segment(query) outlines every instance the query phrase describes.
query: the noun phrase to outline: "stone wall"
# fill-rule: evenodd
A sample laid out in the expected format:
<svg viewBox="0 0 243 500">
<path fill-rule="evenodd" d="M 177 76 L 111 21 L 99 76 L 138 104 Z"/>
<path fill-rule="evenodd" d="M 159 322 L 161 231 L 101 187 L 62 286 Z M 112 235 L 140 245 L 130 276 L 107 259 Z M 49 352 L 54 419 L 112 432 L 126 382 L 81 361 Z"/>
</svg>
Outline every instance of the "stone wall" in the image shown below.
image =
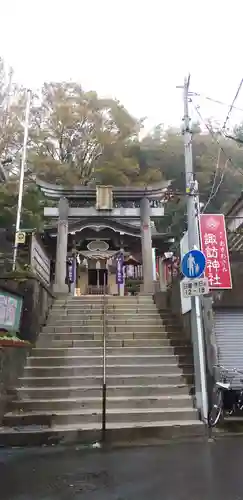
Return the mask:
<svg viewBox="0 0 243 500">
<path fill-rule="evenodd" d="M 42 327 L 46 322 L 50 306 L 51 307 L 54 297 L 48 288 L 41 282 L 35 278 L 16 280 L 18 279 L 10 280 L 6 278 L 0 278 L 0 289 L 23 296 L 23 307 L 19 335 L 22 339 L 27 340 L 34 345 L 37 340 Z M 19 348 L 15 347 L 2 347 L 0 350 L 0 422 L 3 415 L 6 410 L 8 404 L 14 397 L 18 383 L 18 378 L 22 375 L 28 353 L 32 350 L 29 346 L 28 348 L 23 347 Z"/>
<path fill-rule="evenodd" d="M 23 373 L 27 355 L 30 350 L 29 348 L 2 347 L 0 350 L 0 425 L 5 412 L 9 403 L 15 398 L 16 392 L 16 388 L 18 385 L 17 380 L 21 377 Z"/>
<path fill-rule="evenodd" d="M 181 312 L 180 286 L 180 282 L 179 279 L 174 279 L 170 286 L 168 288 L 166 293 L 167 299 L 167 307 L 171 310 L 173 314 L 179 318 L 182 324 L 184 332 L 185 332 L 186 338 L 191 339 L 191 325 L 190 312 L 187 313 L 182 315 Z"/>
</svg>

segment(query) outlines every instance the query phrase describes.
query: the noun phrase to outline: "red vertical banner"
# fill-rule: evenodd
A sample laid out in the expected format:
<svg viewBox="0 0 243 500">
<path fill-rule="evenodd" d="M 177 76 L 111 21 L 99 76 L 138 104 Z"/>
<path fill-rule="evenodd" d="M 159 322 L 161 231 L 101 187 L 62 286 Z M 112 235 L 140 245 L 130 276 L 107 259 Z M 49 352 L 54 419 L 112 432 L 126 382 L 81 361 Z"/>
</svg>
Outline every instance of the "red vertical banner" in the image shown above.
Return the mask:
<svg viewBox="0 0 243 500">
<path fill-rule="evenodd" d="M 199 222 L 201 245 L 201 249 L 206 258 L 206 264 L 205 277 L 207 277 L 209 282 L 209 287 L 212 289 L 231 289 L 232 285 L 230 265 L 226 230 L 225 225 L 225 219 L 223 214 L 200 214 Z"/>
</svg>

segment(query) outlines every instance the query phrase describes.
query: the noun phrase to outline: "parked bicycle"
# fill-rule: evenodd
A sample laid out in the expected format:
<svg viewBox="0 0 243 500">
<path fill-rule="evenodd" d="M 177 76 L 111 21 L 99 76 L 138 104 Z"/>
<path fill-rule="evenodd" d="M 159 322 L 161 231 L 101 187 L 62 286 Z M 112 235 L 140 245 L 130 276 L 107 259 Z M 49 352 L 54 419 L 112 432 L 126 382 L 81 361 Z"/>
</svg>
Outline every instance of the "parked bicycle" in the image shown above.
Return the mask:
<svg viewBox="0 0 243 500">
<path fill-rule="evenodd" d="M 234 413 L 243 410 L 243 382 L 243 378 L 240 378 L 240 383 L 242 386 L 240 389 L 233 388 L 233 381 L 237 375 L 241 377 L 243 376 L 243 371 L 238 370 L 234 368 L 232 369 L 228 369 L 223 366 L 219 365 L 214 367 L 219 370 L 220 376 L 213 389 L 211 409 L 209 410 L 208 419 L 208 425 L 212 427 L 216 426 L 218 422 L 226 416 L 232 415 Z"/>
</svg>

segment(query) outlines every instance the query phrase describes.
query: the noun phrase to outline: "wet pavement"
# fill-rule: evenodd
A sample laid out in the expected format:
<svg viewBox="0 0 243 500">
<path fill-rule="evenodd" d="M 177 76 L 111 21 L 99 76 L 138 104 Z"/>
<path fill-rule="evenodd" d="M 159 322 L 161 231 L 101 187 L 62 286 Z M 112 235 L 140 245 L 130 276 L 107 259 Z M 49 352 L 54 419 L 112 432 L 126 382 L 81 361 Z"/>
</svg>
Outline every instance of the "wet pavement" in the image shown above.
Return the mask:
<svg viewBox="0 0 243 500">
<path fill-rule="evenodd" d="M 243 438 L 234 437 L 215 442 L 170 444 L 157 447 L 132 448 L 103 451 L 98 449 L 86 450 L 75 448 L 63 448 L 55 447 L 51 448 L 0 450 L 0 500 L 71 500 L 75 499 L 98 500 L 243 500 Z"/>
</svg>

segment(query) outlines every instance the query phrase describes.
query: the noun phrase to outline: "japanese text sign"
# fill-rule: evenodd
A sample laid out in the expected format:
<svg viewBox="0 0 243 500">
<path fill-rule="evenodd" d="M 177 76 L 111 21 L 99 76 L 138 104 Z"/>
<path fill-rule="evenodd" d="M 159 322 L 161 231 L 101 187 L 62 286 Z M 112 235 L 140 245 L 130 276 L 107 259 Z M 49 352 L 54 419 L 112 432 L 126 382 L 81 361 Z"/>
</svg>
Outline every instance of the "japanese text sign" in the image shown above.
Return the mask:
<svg viewBox="0 0 243 500">
<path fill-rule="evenodd" d="M 74 283 L 76 280 L 76 261 L 74 257 L 73 257 L 69 260 L 68 265 L 68 275 L 70 283 Z"/>
<path fill-rule="evenodd" d="M 123 256 L 122 254 L 117 258 L 116 275 L 116 283 L 120 285 L 122 285 L 124 282 L 123 265 Z"/>
<path fill-rule="evenodd" d="M 19 331 L 23 300 L 22 297 L 16 296 L 0 290 L 0 329 L 6 330 Z"/>
<path fill-rule="evenodd" d="M 206 264 L 205 277 L 207 277 L 209 282 L 209 287 L 212 289 L 231 289 L 232 285 L 230 265 L 229 259 L 227 239 L 225 224 L 225 219 L 223 214 L 201 214 L 199 220 L 201 244 L 201 248 L 206 258 Z"/>
<path fill-rule="evenodd" d="M 206 278 L 201 278 L 199 279 L 195 279 L 191 280 L 185 279 L 181 281 L 181 288 L 183 297 L 186 298 L 193 296 L 205 295 L 205 294 L 209 293 L 209 286 L 208 279 Z"/>
</svg>

